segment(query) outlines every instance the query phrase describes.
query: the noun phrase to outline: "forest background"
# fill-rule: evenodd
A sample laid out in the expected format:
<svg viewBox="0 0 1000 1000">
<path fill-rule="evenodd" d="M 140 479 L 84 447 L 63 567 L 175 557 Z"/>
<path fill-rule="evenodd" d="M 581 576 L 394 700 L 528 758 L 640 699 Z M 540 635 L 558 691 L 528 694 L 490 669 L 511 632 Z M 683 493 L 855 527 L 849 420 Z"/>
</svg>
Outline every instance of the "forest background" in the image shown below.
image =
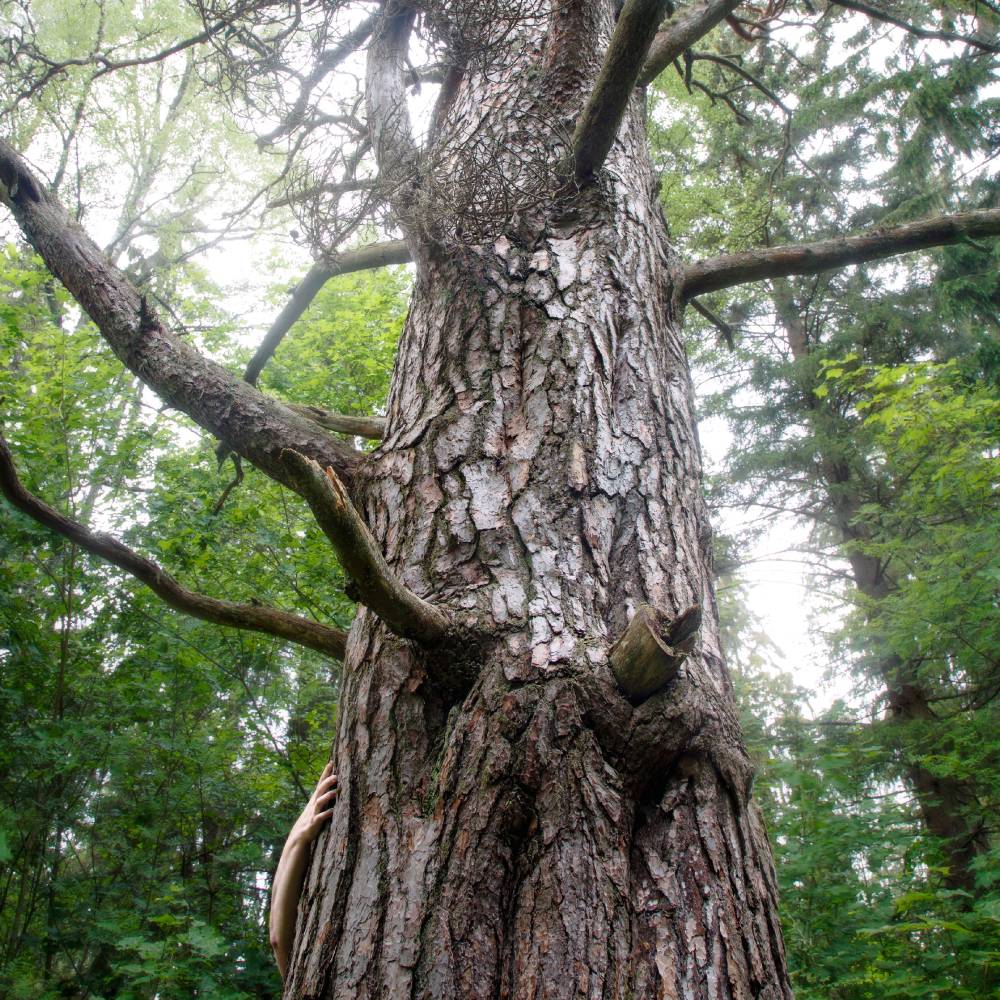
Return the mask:
<svg viewBox="0 0 1000 1000">
<path fill-rule="evenodd" d="M 785 939 L 800 998 L 1000 996 L 1000 856 L 996 847 L 1000 790 L 1000 625 L 997 614 L 1000 550 L 996 463 L 1000 408 L 1000 246 L 970 241 L 886 263 L 704 296 L 686 331 L 715 460 L 708 488 L 719 531 L 716 559 L 728 650 L 780 878 Z M 0 517 L 0 995 L 15 998 L 277 997 L 281 990 L 265 934 L 269 883 L 284 836 L 326 759 L 337 712 L 338 675 L 324 656 L 262 636 L 225 630 L 176 615 L 136 583 L 3 505 Z M 689 255 L 810 239 L 997 202 L 1000 111 L 996 7 L 977 3 L 970 43 L 968 4 L 901 2 L 893 4 L 768 4 L 753 22 L 722 26 L 663 74 L 651 90 L 650 130 L 674 241 Z M 293 210 L 305 178 L 280 175 L 260 109 L 249 109 L 201 70 L 195 50 L 97 73 L 87 54 L 112 44 L 118 56 L 164 50 L 199 27 L 196 16 L 175 4 L 52 3 L 0 4 L 9 33 L 2 69 L 3 133 L 32 155 L 76 216 L 199 346 L 239 372 L 308 261 Z M 272 480 L 217 461 L 214 443 L 140 387 L 11 230 L 0 260 L 0 419 L 29 487 L 73 516 L 147 551 L 190 587 L 250 602 L 268 580 L 268 600 L 347 626 L 354 610 L 347 596 L 329 604 L 329 550 L 302 509 Z M 388 268 L 330 280 L 261 374 L 261 385 L 279 398 L 344 414 L 373 415 L 383 405 L 411 278 L 406 268 Z M 793 537 L 811 597 L 790 599 L 783 615 L 812 630 L 822 670 L 786 658 L 753 609 L 754 567 Z M 50 59 L 80 62 L 46 78 L 23 58 L 25 40 Z M 903 676 L 921 711 L 904 711 L 891 679 Z"/>
</svg>

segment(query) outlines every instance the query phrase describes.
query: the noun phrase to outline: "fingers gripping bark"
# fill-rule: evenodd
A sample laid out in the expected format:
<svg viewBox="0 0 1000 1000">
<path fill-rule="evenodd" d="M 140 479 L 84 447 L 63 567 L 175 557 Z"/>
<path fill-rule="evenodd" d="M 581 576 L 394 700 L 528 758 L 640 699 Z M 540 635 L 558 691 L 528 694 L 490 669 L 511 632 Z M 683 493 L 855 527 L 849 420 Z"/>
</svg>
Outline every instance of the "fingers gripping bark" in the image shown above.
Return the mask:
<svg viewBox="0 0 1000 1000">
<path fill-rule="evenodd" d="M 146 585 L 168 605 L 193 617 L 220 625 L 271 634 L 342 660 L 347 636 L 343 631 L 287 612 L 257 604 L 240 604 L 204 596 L 184 588 L 157 564 L 140 555 L 112 537 L 94 532 L 65 516 L 28 491 L 19 480 L 7 443 L 0 436 L 0 489 L 12 505 L 39 523 L 71 540 L 76 545 L 124 570 Z"/>
<path fill-rule="evenodd" d="M 203 355 L 162 324 L 148 303 L 51 195 L 20 155 L 5 141 L 0 138 L 0 199 L 12 212 L 27 240 L 97 325 L 108 344 L 123 363 L 168 404 L 180 410 L 271 477 L 288 484 L 287 471 L 279 457 L 283 448 L 291 447 L 335 469 L 339 477 L 349 483 L 362 456 L 312 422 L 262 394 Z"/>
<path fill-rule="evenodd" d="M 444 611 L 411 592 L 388 565 L 374 538 L 348 497 L 346 489 L 333 470 L 328 467 L 325 473 L 316 462 L 293 450 L 286 448 L 281 457 L 295 488 L 308 502 L 318 523 L 331 542 L 345 570 L 356 582 L 359 600 L 373 611 L 395 634 L 429 645 L 441 643 L 451 633 L 451 621 Z"/>
</svg>

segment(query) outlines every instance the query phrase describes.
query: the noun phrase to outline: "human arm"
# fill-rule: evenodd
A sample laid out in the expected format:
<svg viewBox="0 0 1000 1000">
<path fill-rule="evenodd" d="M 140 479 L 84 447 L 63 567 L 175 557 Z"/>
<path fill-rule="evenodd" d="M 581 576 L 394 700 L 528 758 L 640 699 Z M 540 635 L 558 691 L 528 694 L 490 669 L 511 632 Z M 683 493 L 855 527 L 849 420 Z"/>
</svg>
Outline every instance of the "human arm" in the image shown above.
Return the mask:
<svg viewBox="0 0 1000 1000">
<path fill-rule="evenodd" d="M 324 770 L 312 796 L 293 826 L 285 842 L 274 877 L 272 888 L 269 928 L 270 942 L 283 980 L 286 976 L 294 937 L 297 908 L 309 854 L 309 846 L 332 815 L 334 801 L 338 792 L 338 780 L 329 762 Z"/>
</svg>

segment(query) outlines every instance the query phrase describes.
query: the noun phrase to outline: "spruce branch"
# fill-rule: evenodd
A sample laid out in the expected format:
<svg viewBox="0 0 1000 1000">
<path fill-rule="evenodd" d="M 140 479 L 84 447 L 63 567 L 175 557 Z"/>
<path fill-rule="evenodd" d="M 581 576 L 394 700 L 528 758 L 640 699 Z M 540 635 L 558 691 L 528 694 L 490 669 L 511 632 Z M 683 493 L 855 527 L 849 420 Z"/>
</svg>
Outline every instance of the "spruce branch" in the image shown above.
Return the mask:
<svg viewBox="0 0 1000 1000">
<path fill-rule="evenodd" d="M 1000 53 L 1000 46 L 982 39 L 945 30 L 923 28 L 906 21 L 889 12 L 858 0 L 830 0 L 831 4 L 866 15 L 873 19 L 893 25 L 922 40 L 934 40 L 965 44 L 981 51 L 993 54 Z"/>
<path fill-rule="evenodd" d="M 907 253 L 976 238 L 1000 236 L 1000 209 L 988 209 L 936 217 L 891 228 L 876 228 L 862 235 L 837 238 L 811 243 L 766 248 L 709 258 L 690 265 L 685 269 L 681 293 L 685 299 L 741 284 L 799 274 L 814 274 L 826 270 L 883 259 Z"/>
</svg>

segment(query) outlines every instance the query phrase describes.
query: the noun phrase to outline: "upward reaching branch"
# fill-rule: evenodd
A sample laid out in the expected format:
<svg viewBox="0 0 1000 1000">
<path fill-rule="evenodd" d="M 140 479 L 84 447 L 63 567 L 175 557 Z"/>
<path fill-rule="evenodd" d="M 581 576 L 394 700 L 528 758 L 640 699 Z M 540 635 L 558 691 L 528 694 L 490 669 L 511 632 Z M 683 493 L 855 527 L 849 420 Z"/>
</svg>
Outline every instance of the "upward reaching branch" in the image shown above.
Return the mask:
<svg viewBox="0 0 1000 1000">
<path fill-rule="evenodd" d="M 612 146 L 650 45 L 668 7 L 668 0 L 626 0 L 620 14 L 593 91 L 582 113 L 573 137 L 574 169 L 577 180 L 585 180 L 599 170 Z"/>
<path fill-rule="evenodd" d="M 365 94 L 370 135 L 380 174 L 387 181 L 387 189 L 403 187 L 408 177 L 416 177 L 416 162 L 418 153 L 409 118 L 405 83 L 409 40 L 415 17 L 414 9 L 397 0 L 389 0 L 385 5 L 381 23 L 375 32 L 368 50 Z"/>
<path fill-rule="evenodd" d="M 125 570 L 147 586 L 168 605 L 190 616 L 220 625 L 270 634 L 316 650 L 339 659 L 343 658 L 347 635 L 341 630 L 280 610 L 256 604 L 240 604 L 208 597 L 185 589 L 159 566 L 110 536 L 95 533 L 57 511 L 28 491 L 19 480 L 6 441 L 0 436 L 0 490 L 13 506 L 46 527 L 62 535 L 83 549 Z"/>
<path fill-rule="evenodd" d="M 411 256 L 405 241 L 396 240 L 378 244 L 370 245 L 339 255 L 332 264 L 323 262 L 314 265 L 298 285 L 264 337 L 245 371 L 244 380 L 254 386 L 260 374 L 291 327 L 306 310 L 329 279 L 337 275 L 353 273 L 358 271 L 409 262 Z"/>
<path fill-rule="evenodd" d="M 279 458 L 282 448 L 291 447 L 335 468 L 340 476 L 349 480 L 361 455 L 325 433 L 319 426 L 262 394 L 209 359 L 162 325 L 143 297 L 77 224 L 71 220 L 18 153 L 0 138 L 0 199 L 13 213 L 29 243 L 89 315 L 120 360 L 167 403 L 178 408 L 277 481 L 288 483 L 286 468 Z"/>
<path fill-rule="evenodd" d="M 685 299 L 740 284 L 798 274 L 812 274 L 826 270 L 880 259 L 972 238 L 1000 236 L 1000 208 L 942 216 L 887 229 L 877 228 L 861 236 L 837 238 L 820 242 L 761 249 L 711 258 L 691 264 L 685 269 L 682 294 Z"/>
<path fill-rule="evenodd" d="M 322 80 L 368 40 L 377 22 L 377 15 L 373 14 L 366 18 L 344 36 L 338 44 L 321 55 L 311 73 L 301 84 L 300 93 L 290 112 L 275 129 L 258 139 L 258 144 L 262 146 L 272 144 L 280 138 L 291 133 L 305 120 L 314 89 Z"/>
<path fill-rule="evenodd" d="M 705 2 L 690 5 L 678 13 L 655 35 L 637 82 L 638 86 L 646 86 L 683 53 L 736 9 L 742 0 L 705 0 Z"/>
</svg>

